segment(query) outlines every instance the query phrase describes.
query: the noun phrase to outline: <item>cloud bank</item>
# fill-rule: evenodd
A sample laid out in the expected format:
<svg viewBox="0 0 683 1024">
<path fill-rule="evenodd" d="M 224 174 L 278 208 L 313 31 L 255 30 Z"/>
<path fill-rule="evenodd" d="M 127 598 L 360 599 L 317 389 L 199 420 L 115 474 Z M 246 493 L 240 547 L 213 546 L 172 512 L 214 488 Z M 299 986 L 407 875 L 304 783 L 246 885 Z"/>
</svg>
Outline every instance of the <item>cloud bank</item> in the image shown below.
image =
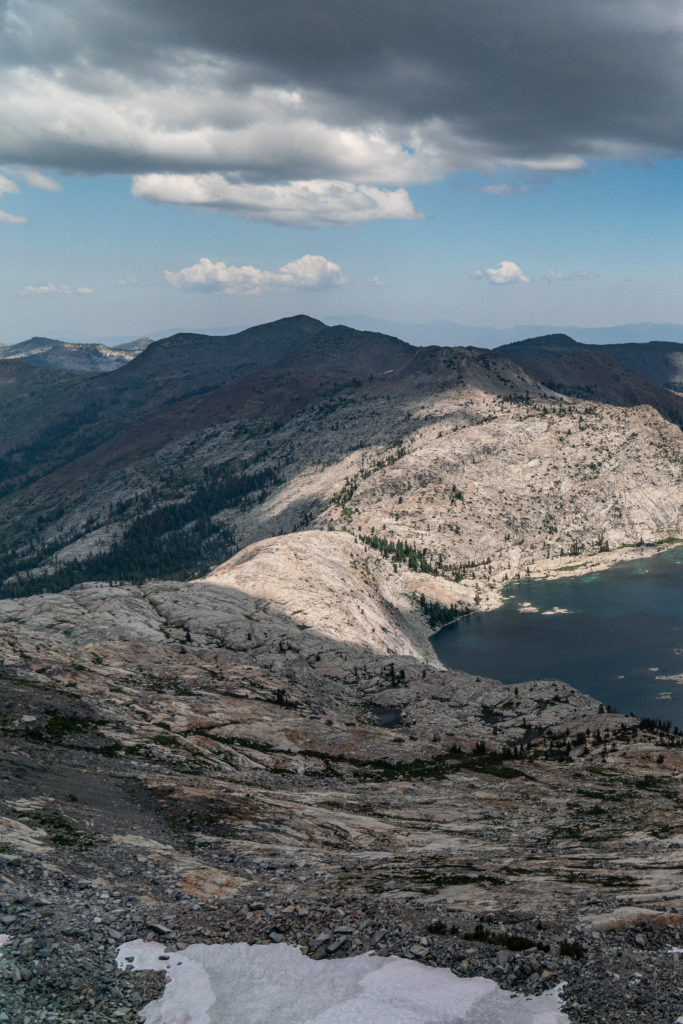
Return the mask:
<svg viewBox="0 0 683 1024">
<path fill-rule="evenodd" d="M 23 225 L 28 223 L 28 219 L 22 215 L 15 214 L 0 210 L 0 223 L 15 225 Z"/>
<path fill-rule="evenodd" d="M 223 0 L 149 0 L 143 5 L 125 0 L 0 0 L 0 130 L 4 161 L 39 175 L 50 168 L 69 173 L 120 173 L 136 176 L 135 194 L 158 201 L 198 203 L 246 216 L 270 220 L 266 188 L 274 189 L 277 223 L 352 223 L 384 217 L 416 216 L 405 187 L 469 169 L 495 173 L 507 167 L 533 176 L 576 172 L 592 159 L 644 160 L 683 155 L 679 112 L 683 95 L 683 20 L 679 4 L 666 0 L 489 0 L 348 0 L 343 4 L 233 0 L 227 9 Z"/>
<path fill-rule="evenodd" d="M 598 279 L 600 275 L 596 273 L 587 271 L 578 271 L 570 274 L 566 274 L 552 267 L 544 276 L 544 280 L 549 284 L 583 281 Z"/>
<path fill-rule="evenodd" d="M 56 294 L 63 295 L 69 295 L 73 294 L 82 295 L 89 295 L 93 294 L 93 289 L 83 286 L 73 287 L 69 285 L 56 285 L 52 283 L 35 286 L 26 286 L 19 292 L 23 296 Z"/>
<path fill-rule="evenodd" d="M 300 181 L 278 185 L 232 183 L 225 176 L 213 173 L 200 175 L 151 174 L 135 176 L 132 186 L 133 194 L 155 202 L 202 206 L 238 213 L 245 218 L 287 225 L 309 225 L 350 224 L 387 218 L 412 219 L 420 218 L 405 189 L 384 189 L 373 186 L 356 185 L 340 181 Z"/>
<path fill-rule="evenodd" d="M 175 272 L 167 270 L 163 274 L 169 284 L 185 290 L 211 292 L 223 292 L 229 294 L 257 294 L 264 291 L 302 289 L 316 290 L 340 286 L 346 282 L 340 267 L 322 256 L 307 254 L 275 271 L 264 270 L 251 266 L 229 266 L 222 262 L 213 262 L 207 258 L 202 258 L 195 264 Z"/>
</svg>

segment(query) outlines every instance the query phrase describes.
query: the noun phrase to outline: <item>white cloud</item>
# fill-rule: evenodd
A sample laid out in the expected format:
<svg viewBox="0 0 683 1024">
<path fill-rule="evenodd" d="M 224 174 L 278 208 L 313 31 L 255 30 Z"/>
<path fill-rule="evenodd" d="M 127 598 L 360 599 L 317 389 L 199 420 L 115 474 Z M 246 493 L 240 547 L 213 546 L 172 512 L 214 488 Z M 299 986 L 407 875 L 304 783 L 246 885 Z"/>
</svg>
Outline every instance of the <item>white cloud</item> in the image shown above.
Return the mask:
<svg viewBox="0 0 683 1024">
<path fill-rule="evenodd" d="M 503 285 L 523 283 L 530 283 L 530 278 L 526 276 L 520 267 L 512 261 L 504 260 L 496 267 L 479 269 L 475 271 L 473 276 L 477 278 L 485 278 L 490 283 L 496 285 Z"/>
<path fill-rule="evenodd" d="M 4 194 L 15 194 L 19 192 L 19 189 L 15 182 L 1 174 L 0 175 L 0 196 Z"/>
<path fill-rule="evenodd" d="M 15 214 L 0 210 L 0 223 L 3 223 L 17 225 L 24 225 L 28 223 L 28 219 L 21 215 Z"/>
<path fill-rule="evenodd" d="M 37 286 L 27 286 L 22 289 L 20 293 L 22 295 L 47 294 L 70 294 L 71 288 L 65 285 L 61 286 L 57 286 L 50 282 L 49 284 Z"/>
<path fill-rule="evenodd" d="M 177 52 L 159 51 L 156 72 L 134 77 L 118 69 L 82 64 L 77 73 L 53 74 L 41 68 L 17 67 L 0 73 L 4 107 L 11 111 L 11 116 L 0 115 L 3 149 L 9 161 L 95 173 L 118 172 L 225 173 L 245 182 L 319 180 L 385 185 L 432 180 L 446 173 L 451 162 L 431 138 L 422 138 L 420 126 L 402 127 L 346 116 L 341 110 L 332 116 L 316 91 L 274 88 L 255 81 L 246 88 L 241 61 L 192 53 L 179 60 Z"/>
<path fill-rule="evenodd" d="M 38 171 L 30 169 L 22 169 L 19 173 L 22 178 L 30 187 L 46 191 L 61 191 L 61 184 L 48 176 Z"/>
<path fill-rule="evenodd" d="M 581 157 L 571 154 L 558 153 L 541 158 L 508 159 L 504 161 L 506 166 L 540 174 L 574 173 L 586 169 L 586 161 Z"/>
<path fill-rule="evenodd" d="M 20 291 L 21 296 L 34 295 L 57 294 L 64 295 L 76 294 L 85 295 L 93 294 L 93 289 L 81 286 L 73 287 L 66 285 L 62 285 L 58 286 L 53 283 L 36 286 L 26 286 Z"/>
<path fill-rule="evenodd" d="M 512 186 L 506 183 L 490 183 L 476 190 L 484 194 L 495 195 L 527 194 L 530 190 L 528 185 Z"/>
<path fill-rule="evenodd" d="M 549 284 L 560 283 L 598 279 L 600 275 L 596 273 L 585 271 L 580 271 L 567 275 L 553 268 L 551 268 L 544 276 L 544 280 Z"/>
<path fill-rule="evenodd" d="M 357 185 L 343 181 L 303 180 L 274 185 L 266 185 L 232 182 L 220 173 L 194 175 L 152 174 L 135 176 L 131 190 L 135 196 L 158 202 L 203 206 L 235 213 L 247 219 L 290 225 L 353 224 L 386 218 L 403 219 L 420 219 L 405 189 L 387 189 L 366 185 Z"/>
<path fill-rule="evenodd" d="M 164 275 L 168 283 L 180 289 L 233 294 L 241 293 L 256 294 L 266 290 L 289 289 L 319 289 L 344 285 L 346 281 L 339 266 L 320 255 L 307 254 L 281 267 L 276 271 L 263 270 L 252 266 L 228 266 L 222 261 L 214 263 L 207 258 L 200 259 L 198 263 L 175 272 L 165 270 Z"/>
</svg>

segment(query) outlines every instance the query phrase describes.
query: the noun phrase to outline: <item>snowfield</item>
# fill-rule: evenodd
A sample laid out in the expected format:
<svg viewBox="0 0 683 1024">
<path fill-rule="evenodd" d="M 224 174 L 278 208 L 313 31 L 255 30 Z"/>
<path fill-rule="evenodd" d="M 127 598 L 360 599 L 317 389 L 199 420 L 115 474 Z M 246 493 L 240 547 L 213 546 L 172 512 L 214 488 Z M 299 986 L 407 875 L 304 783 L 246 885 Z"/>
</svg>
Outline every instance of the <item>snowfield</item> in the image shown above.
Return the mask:
<svg viewBox="0 0 683 1024">
<path fill-rule="evenodd" d="M 169 979 L 162 997 L 148 1004 L 141 1013 L 144 1024 L 570 1024 L 562 1010 L 558 989 L 533 998 L 515 997 L 484 978 L 466 979 L 456 977 L 449 969 L 432 967 L 398 957 L 379 958 L 369 954 L 343 959 L 314 961 L 304 956 L 298 948 L 284 945 L 194 944 L 181 951 L 167 953 L 161 943 L 138 940 L 120 946 L 116 964 L 123 969 L 166 971 Z"/>
</svg>

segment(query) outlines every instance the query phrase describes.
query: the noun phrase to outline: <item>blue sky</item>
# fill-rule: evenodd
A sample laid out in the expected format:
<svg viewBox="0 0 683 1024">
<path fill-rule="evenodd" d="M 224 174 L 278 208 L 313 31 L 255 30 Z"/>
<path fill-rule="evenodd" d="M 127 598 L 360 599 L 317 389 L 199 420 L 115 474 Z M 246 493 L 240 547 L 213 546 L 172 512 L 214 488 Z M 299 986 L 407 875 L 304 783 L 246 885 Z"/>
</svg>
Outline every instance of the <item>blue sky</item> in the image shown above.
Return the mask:
<svg viewBox="0 0 683 1024">
<path fill-rule="evenodd" d="M 65 0 L 58 10 L 42 0 L 5 0 L 0 27 L 0 85 L 6 98 L 0 118 L 0 341 L 15 342 L 36 334 L 73 339 L 222 329 L 300 312 L 333 318 L 356 314 L 400 321 L 444 320 L 502 327 L 519 323 L 599 325 L 645 321 L 683 321 L 683 157 L 676 114 L 683 84 L 672 61 L 683 35 L 679 4 L 638 0 L 568 7 L 553 0 L 519 0 L 513 18 L 503 1 L 463 2 L 456 14 L 446 0 L 389 5 L 397 26 L 386 32 L 387 0 L 346 5 L 344 24 L 318 18 L 308 0 L 294 2 L 286 25 L 274 6 L 271 31 L 262 30 L 265 2 L 255 16 L 249 4 L 186 3 L 150 4 L 143 14 L 128 0 Z M 617 53 L 605 61 L 605 40 Z"/>
</svg>

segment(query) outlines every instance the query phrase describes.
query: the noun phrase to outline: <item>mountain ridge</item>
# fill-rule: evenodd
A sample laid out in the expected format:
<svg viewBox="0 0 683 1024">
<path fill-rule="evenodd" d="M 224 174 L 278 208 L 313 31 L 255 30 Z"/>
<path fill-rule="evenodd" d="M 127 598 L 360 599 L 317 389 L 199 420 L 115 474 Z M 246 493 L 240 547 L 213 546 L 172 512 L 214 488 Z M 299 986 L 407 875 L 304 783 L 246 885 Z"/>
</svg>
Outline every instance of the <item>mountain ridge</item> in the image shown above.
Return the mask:
<svg viewBox="0 0 683 1024">
<path fill-rule="evenodd" d="M 0 346 L 0 360 L 19 360 L 60 370 L 66 370 L 78 373 L 92 373 L 111 372 L 131 361 L 144 350 L 152 339 L 141 338 L 116 348 L 97 343 L 76 343 L 41 337 L 34 337 L 25 341 L 6 346 Z"/>
<path fill-rule="evenodd" d="M 53 393 L 42 378 L 40 419 L 25 417 L 31 399 L 18 397 L 16 418 L 6 408 L 2 469 L 0 561 L 7 594 L 68 585 L 81 579 L 193 575 L 225 560 L 233 552 L 270 535 L 310 528 L 352 528 L 366 536 L 381 528 L 389 540 L 433 552 L 426 560 L 436 571 L 439 558 L 456 577 L 466 565 L 496 558 L 499 573 L 505 573 L 504 536 L 517 536 L 521 547 L 510 566 L 536 563 L 544 551 L 552 558 L 586 543 L 618 545 L 680 534 L 673 456 L 683 398 L 635 374 L 614 359 L 568 339 L 531 339 L 505 349 L 415 347 L 396 338 L 299 316 L 222 337 L 181 334 L 152 343 L 139 357 L 112 373 L 63 383 Z M 523 458 L 544 466 L 539 482 L 545 490 L 554 459 L 567 488 L 586 474 L 582 464 L 600 468 L 593 446 L 610 448 L 613 465 L 588 472 L 596 484 L 578 484 L 587 501 L 585 517 L 572 520 L 568 501 L 549 488 L 533 508 Z M 659 467 L 648 455 L 646 477 L 663 515 L 648 512 L 640 495 L 644 482 L 619 485 L 622 498 L 600 511 L 617 463 L 625 473 L 628 459 L 642 460 L 648 438 L 667 453 Z M 507 480 L 500 510 L 493 513 L 478 499 L 506 469 L 499 459 L 507 446 L 520 481 Z M 445 536 L 440 516 L 453 517 L 462 499 L 472 508 L 472 519 Z M 435 516 L 417 512 L 421 488 L 434 504 Z M 439 487 L 440 465 L 451 467 L 453 491 Z M 616 442 L 629 423 L 635 439 L 620 453 Z M 579 422 L 581 443 L 563 440 L 565 423 L 572 438 Z M 523 519 L 536 523 L 534 538 L 521 526 Z M 598 440 L 600 422 L 605 424 L 607 444 Z M 503 511 L 509 497 L 520 509 Z M 431 427 L 442 417 L 446 430 Z"/>
</svg>

